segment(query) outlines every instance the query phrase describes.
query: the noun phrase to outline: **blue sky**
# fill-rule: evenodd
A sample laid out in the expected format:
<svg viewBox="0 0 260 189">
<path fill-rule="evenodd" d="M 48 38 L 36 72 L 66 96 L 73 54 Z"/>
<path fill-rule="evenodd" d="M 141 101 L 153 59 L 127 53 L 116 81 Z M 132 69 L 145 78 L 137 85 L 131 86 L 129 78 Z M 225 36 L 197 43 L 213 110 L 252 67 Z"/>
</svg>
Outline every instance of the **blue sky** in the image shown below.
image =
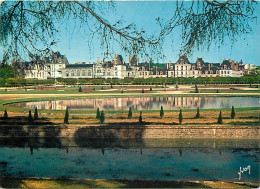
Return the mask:
<svg viewBox="0 0 260 189">
<path fill-rule="evenodd" d="M 112 23 L 116 20 L 121 19 L 128 23 L 135 23 L 138 28 L 142 28 L 151 33 L 158 31 L 155 24 L 155 18 L 159 17 L 168 20 L 173 14 L 175 2 L 173 1 L 116 1 L 116 11 L 102 16 Z M 190 62 L 195 62 L 197 57 L 203 57 L 204 60 L 210 62 L 218 62 L 222 59 L 232 59 L 239 62 L 242 59 L 244 63 L 249 63 L 257 65 L 260 65 L 260 50 L 259 46 L 260 42 L 260 25 L 258 21 L 257 23 L 252 23 L 253 30 L 252 34 L 241 36 L 231 49 L 229 45 L 224 45 L 218 48 L 213 44 L 210 50 L 196 51 L 189 58 Z M 61 53 L 66 55 L 70 63 L 81 62 L 79 61 L 90 62 L 95 61 L 98 57 L 102 57 L 103 50 L 99 48 L 99 44 L 94 42 L 90 50 L 86 42 L 87 36 L 79 29 L 73 29 L 73 27 L 60 26 L 61 32 L 59 38 L 59 42 L 53 50 L 59 50 Z M 159 59 L 158 62 L 167 62 L 170 60 L 175 63 L 178 58 L 179 49 L 181 41 L 180 38 L 180 31 L 176 30 L 172 35 L 167 36 L 163 49 L 166 58 L 162 60 Z M 124 59 L 128 61 L 128 55 L 124 54 L 116 45 L 114 48 L 115 53 L 122 54 Z M 255 12 L 257 17 L 260 18 L 260 6 L 257 2 L 257 8 Z M 68 24 L 75 25 L 74 21 Z M 0 52 L 0 60 L 2 56 L 2 52 Z"/>
</svg>

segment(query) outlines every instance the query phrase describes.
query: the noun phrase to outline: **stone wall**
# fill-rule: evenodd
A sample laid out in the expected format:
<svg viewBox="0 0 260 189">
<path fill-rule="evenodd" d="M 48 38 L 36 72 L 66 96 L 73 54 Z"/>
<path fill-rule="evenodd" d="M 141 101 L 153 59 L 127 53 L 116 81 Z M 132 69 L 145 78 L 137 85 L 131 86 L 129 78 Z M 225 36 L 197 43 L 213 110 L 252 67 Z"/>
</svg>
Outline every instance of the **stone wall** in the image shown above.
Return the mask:
<svg viewBox="0 0 260 189">
<path fill-rule="evenodd" d="M 6 126 L 2 125 L 4 126 L 0 126 L 0 137 L 58 137 L 81 138 L 81 137 L 88 138 L 222 138 L 229 139 L 227 138 L 236 139 L 260 139 L 259 130 L 260 127 L 248 126 L 221 126 L 217 125 L 205 126 L 195 126 L 185 125 L 181 126 L 171 125 L 161 125 L 147 126 L 143 125 L 129 126 L 74 126 L 72 125 L 66 126 Z"/>
</svg>

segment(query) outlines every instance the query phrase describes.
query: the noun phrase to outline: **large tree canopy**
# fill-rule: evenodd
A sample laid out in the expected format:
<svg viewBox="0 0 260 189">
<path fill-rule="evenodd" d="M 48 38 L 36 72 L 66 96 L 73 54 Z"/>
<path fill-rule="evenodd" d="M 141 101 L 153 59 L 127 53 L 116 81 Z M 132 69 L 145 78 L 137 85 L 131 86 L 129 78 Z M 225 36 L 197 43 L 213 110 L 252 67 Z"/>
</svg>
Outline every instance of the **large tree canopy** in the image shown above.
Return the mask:
<svg viewBox="0 0 260 189">
<path fill-rule="evenodd" d="M 198 0 L 196 1 L 176 1 L 174 15 L 168 20 L 164 20 L 158 17 L 155 21 L 161 29 L 152 35 L 143 30 L 138 30 L 134 23 L 125 23 L 121 20 L 111 23 L 101 16 L 106 12 L 112 9 L 116 9 L 116 2 L 110 1 L 13 1 L 9 1 L 1 3 L 0 43 L 4 50 L 3 62 L 12 58 L 21 59 L 25 54 L 30 57 L 36 54 L 39 56 L 47 56 L 51 51 L 53 46 L 58 42 L 57 35 L 59 32 L 59 25 L 73 19 L 79 24 L 75 27 L 86 31 L 89 39 L 85 43 L 91 43 L 91 39 L 95 37 L 99 38 L 100 46 L 104 51 L 104 55 L 108 56 L 113 53 L 111 47 L 117 43 L 124 52 L 148 57 L 154 55 L 159 57 L 163 57 L 162 47 L 166 37 L 171 34 L 174 38 L 176 28 L 181 30 L 181 36 L 182 42 L 180 53 L 192 53 L 194 49 L 209 48 L 211 44 L 216 43 L 219 45 L 225 44 L 227 39 L 233 44 L 239 36 L 251 32 L 250 22 L 255 19 L 254 13 L 256 1 L 220 1 Z"/>
</svg>

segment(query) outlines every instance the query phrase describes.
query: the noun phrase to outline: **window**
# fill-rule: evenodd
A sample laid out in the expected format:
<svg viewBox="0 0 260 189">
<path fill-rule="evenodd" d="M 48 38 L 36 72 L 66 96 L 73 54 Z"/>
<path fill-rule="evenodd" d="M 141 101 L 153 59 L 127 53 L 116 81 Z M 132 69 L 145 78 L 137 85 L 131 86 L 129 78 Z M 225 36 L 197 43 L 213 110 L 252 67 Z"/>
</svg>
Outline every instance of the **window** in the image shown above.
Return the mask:
<svg viewBox="0 0 260 189">
<path fill-rule="evenodd" d="M 74 72 L 73 73 L 72 71 L 71 76 L 74 76 Z"/>
<path fill-rule="evenodd" d="M 163 75 L 163 71 L 162 72 L 161 70 L 160 75 Z"/>
<path fill-rule="evenodd" d="M 181 70 L 183 70 L 183 66 L 181 66 Z"/>
<path fill-rule="evenodd" d="M 91 76 L 91 72 L 92 71 L 88 70 L 88 76 Z"/>
<path fill-rule="evenodd" d="M 78 70 L 77 75 L 78 76 L 80 76 L 80 72 Z"/>
<path fill-rule="evenodd" d="M 82 76 L 85 76 L 86 75 L 85 70 L 82 72 Z"/>
</svg>

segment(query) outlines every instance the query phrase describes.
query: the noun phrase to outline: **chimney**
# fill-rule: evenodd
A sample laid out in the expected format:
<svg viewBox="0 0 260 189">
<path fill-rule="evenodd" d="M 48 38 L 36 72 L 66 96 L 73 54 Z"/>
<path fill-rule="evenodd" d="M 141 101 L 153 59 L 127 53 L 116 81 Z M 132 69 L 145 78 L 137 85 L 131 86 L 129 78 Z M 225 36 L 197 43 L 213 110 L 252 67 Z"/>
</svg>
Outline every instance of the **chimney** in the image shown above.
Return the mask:
<svg viewBox="0 0 260 189">
<path fill-rule="evenodd" d="M 220 67 L 221 65 L 221 58 L 220 60 Z"/>
<path fill-rule="evenodd" d="M 209 72 L 210 70 L 211 64 L 209 64 Z"/>
<path fill-rule="evenodd" d="M 129 65 L 130 63 L 132 58 L 130 54 L 129 57 Z"/>
<path fill-rule="evenodd" d="M 231 69 L 233 70 L 235 65 L 234 60 L 232 60 L 231 63 Z"/>
<path fill-rule="evenodd" d="M 101 63 L 101 61 L 99 57 L 98 56 L 97 63 Z"/>
</svg>

